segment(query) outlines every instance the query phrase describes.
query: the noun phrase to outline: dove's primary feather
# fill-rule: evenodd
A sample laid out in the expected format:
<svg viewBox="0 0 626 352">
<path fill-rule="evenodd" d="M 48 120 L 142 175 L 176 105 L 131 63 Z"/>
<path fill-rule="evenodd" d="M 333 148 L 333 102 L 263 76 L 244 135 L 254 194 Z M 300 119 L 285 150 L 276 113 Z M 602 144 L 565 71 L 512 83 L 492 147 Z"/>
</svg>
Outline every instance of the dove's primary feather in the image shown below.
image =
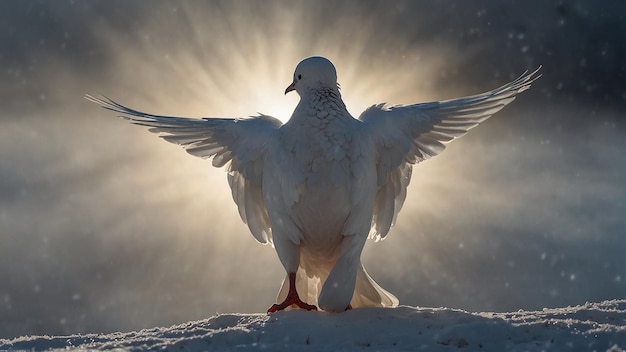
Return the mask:
<svg viewBox="0 0 626 352">
<path fill-rule="evenodd" d="M 243 119 L 217 118 L 192 119 L 148 114 L 128 108 L 105 97 L 99 98 L 87 95 L 87 99 L 100 105 L 109 110 L 124 114 L 122 117 L 138 125 L 149 126 L 152 133 L 160 133 L 165 140 L 182 146 L 192 155 L 204 158 L 213 158 L 212 163 L 216 168 L 228 165 L 228 181 L 231 187 L 233 198 L 237 205 L 241 218 L 248 226 L 255 238 L 262 243 L 272 243 L 271 227 L 262 194 L 262 179 L 263 165 L 269 142 L 282 124 L 278 119 L 265 115 Z"/>
<path fill-rule="evenodd" d="M 336 70 L 329 60 L 319 57 L 304 59 L 297 67 L 293 82 L 286 91 L 296 90 L 301 99 L 289 121 L 283 125 L 279 120 L 265 115 L 244 119 L 228 119 L 218 118 L 190 119 L 146 114 L 123 106 L 107 98 L 86 97 L 107 109 L 120 113 L 134 124 L 148 126 L 152 132 L 159 133 L 167 141 L 181 145 L 192 155 L 212 159 L 215 167 L 228 166 L 228 180 L 241 217 L 258 241 L 273 244 L 285 269 L 294 279 L 297 293 L 304 302 L 331 311 L 368 306 L 396 306 L 399 300 L 376 284 L 364 269 L 359 259 L 367 236 L 381 239 L 386 236 L 404 202 L 411 175 L 412 165 L 439 154 L 446 143 L 461 136 L 512 101 L 537 78 L 537 71 L 527 74 L 495 90 L 466 98 L 387 108 L 382 104 L 371 106 L 357 120 L 348 113 L 338 88 Z M 295 301 L 289 279 L 285 281 L 278 297 L 288 305 Z"/>
<path fill-rule="evenodd" d="M 370 236 L 379 239 L 384 238 L 395 221 L 406 197 L 406 191 L 411 175 L 411 165 L 428 159 L 442 152 L 445 148 L 444 144 L 462 136 L 469 130 L 485 120 L 514 100 L 517 94 L 529 88 L 531 83 L 538 78 L 538 69 L 533 72 L 526 72 L 515 80 L 501 87 L 488 92 L 472 96 L 438 102 L 433 102 L 387 108 L 383 104 L 373 105 L 361 114 L 359 118 L 366 125 L 366 129 L 376 143 L 378 155 L 377 160 L 377 192 Z"/>
</svg>

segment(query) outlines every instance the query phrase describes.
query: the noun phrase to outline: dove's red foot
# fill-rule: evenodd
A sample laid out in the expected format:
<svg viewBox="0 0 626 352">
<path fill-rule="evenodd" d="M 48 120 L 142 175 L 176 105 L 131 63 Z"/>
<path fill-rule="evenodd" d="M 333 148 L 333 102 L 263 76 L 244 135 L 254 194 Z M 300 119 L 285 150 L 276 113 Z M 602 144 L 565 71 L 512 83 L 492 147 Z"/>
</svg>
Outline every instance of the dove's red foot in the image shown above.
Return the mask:
<svg viewBox="0 0 626 352">
<path fill-rule="evenodd" d="M 296 305 L 298 307 L 302 309 L 309 310 L 317 310 L 317 307 L 315 305 L 311 305 L 304 302 L 300 299 L 296 290 L 295 283 L 296 273 L 290 273 L 289 276 L 290 285 L 289 286 L 289 291 L 287 296 L 283 302 L 279 304 L 275 304 L 268 309 L 267 313 L 273 313 L 278 311 L 283 310 L 292 305 Z"/>
</svg>

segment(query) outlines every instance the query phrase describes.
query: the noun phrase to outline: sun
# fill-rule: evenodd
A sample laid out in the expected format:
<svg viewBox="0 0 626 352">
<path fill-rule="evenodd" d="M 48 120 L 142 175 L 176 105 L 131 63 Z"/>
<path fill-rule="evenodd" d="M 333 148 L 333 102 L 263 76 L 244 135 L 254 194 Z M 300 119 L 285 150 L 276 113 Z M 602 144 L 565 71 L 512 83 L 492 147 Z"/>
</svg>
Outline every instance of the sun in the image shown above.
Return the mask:
<svg viewBox="0 0 626 352">
<path fill-rule="evenodd" d="M 292 82 L 294 69 L 297 63 L 308 56 L 324 56 L 336 65 L 343 98 L 351 114 L 356 118 L 369 105 L 386 102 L 392 105 L 418 102 L 435 95 L 425 90 L 448 57 L 443 50 L 406 45 L 388 38 L 385 44 L 387 48 L 395 48 L 397 54 L 386 49 L 385 55 L 364 55 L 371 47 L 377 34 L 364 27 L 357 31 L 348 24 L 366 19 L 358 18 L 348 19 L 332 29 L 334 40 L 321 40 L 320 35 L 302 28 L 309 18 L 306 13 L 281 3 L 263 5 L 273 7 L 268 13 L 275 17 L 263 22 L 263 28 L 258 28 L 259 24 L 242 15 L 253 10 L 254 6 L 247 8 L 239 3 L 225 3 L 219 6 L 234 7 L 228 11 L 218 12 L 232 14 L 225 17 L 201 6 L 184 3 L 169 12 L 158 11 L 149 15 L 150 21 L 143 24 L 141 32 L 121 33 L 119 29 L 101 24 L 99 30 L 111 53 L 111 86 L 125 97 L 124 102 L 138 107 L 148 106 L 164 114 L 191 117 L 246 117 L 263 113 L 287 122 L 298 102 L 297 94 L 284 94 L 285 88 Z M 184 18 L 186 26 L 174 26 L 176 17 Z"/>
</svg>

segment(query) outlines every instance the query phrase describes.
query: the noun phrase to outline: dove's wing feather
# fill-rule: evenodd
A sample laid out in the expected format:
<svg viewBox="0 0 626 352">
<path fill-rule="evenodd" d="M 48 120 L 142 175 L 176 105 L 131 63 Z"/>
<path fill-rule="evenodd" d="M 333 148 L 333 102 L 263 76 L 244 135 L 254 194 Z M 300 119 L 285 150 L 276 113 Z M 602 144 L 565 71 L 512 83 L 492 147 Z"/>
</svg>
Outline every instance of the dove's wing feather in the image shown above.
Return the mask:
<svg viewBox="0 0 626 352">
<path fill-rule="evenodd" d="M 363 112 L 359 118 L 365 125 L 377 148 L 377 169 L 378 189 L 376 197 L 373 221 L 370 235 L 378 239 L 384 238 L 393 224 L 406 196 L 406 189 L 410 180 L 412 164 L 418 163 L 441 153 L 445 148 L 445 144 L 464 135 L 467 131 L 476 126 L 514 100 L 516 95 L 529 88 L 532 82 L 538 78 L 538 69 L 530 73 L 526 72 L 518 78 L 503 86 L 488 92 L 472 96 L 438 102 L 433 102 L 387 108 L 382 104 L 374 105 Z"/>
<path fill-rule="evenodd" d="M 147 114 L 124 106 L 106 97 L 99 98 L 87 95 L 87 99 L 100 105 L 106 109 L 122 114 L 123 118 L 134 124 L 150 127 L 149 131 L 159 134 L 165 140 L 182 146 L 192 155 L 204 158 L 213 158 L 212 163 L 216 168 L 228 165 L 228 180 L 231 187 L 233 198 L 238 207 L 241 218 L 249 227 L 255 238 L 262 243 L 272 243 L 272 237 L 270 223 L 262 192 L 262 172 L 268 145 L 282 123 L 277 119 L 264 115 L 244 119 L 214 118 L 194 119 Z"/>
</svg>

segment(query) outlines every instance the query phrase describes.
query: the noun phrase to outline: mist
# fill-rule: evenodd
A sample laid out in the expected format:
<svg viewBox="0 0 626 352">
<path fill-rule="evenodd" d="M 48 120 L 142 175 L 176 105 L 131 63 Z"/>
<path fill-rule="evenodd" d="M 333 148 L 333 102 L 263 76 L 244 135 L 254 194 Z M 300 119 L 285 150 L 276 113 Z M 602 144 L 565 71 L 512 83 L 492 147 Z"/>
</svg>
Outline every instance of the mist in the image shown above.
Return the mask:
<svg viewBox="0 0 626 352">
<path fill-rule="evenodd" d="M 241 117 L 265 113 L 287 121 L 299 98 L 295 94 L 283 95 L 298 61 L 314 54 L 328 57 L 336 66 L 344 100 L 353 116 L 375 103 L 406 104 L 465 96 L 496 88 L 527 70 L 542 66 L 543 77 L 509 106 L 447 148 L 440 156 L 415 166 L 405 205 L 386 241 L 366 244 L 363 262 L 371 276 L 405 305 L 459 308 L 474 311 L 504 311 L 564 306 L 626 296 L 626 146 L 624 109 L 626 105 L 626 4 L 621 2 L 555 1 L 504 3 L 495 0 L 474 2 L 344 2 L 118 1 L 17 1 L 0 3 L 0 292 L 0 339 L 23 335 L 126 331 L 205 318 L 220 312 L 264 312 L 273 302 L 285 273 L 272 247 L 259 245 L 239 218 L 224 172 L 83 99 L 84 93 L 102 93 L 136 109 L 157 114 L 192 117 Z"/>
</svg>

